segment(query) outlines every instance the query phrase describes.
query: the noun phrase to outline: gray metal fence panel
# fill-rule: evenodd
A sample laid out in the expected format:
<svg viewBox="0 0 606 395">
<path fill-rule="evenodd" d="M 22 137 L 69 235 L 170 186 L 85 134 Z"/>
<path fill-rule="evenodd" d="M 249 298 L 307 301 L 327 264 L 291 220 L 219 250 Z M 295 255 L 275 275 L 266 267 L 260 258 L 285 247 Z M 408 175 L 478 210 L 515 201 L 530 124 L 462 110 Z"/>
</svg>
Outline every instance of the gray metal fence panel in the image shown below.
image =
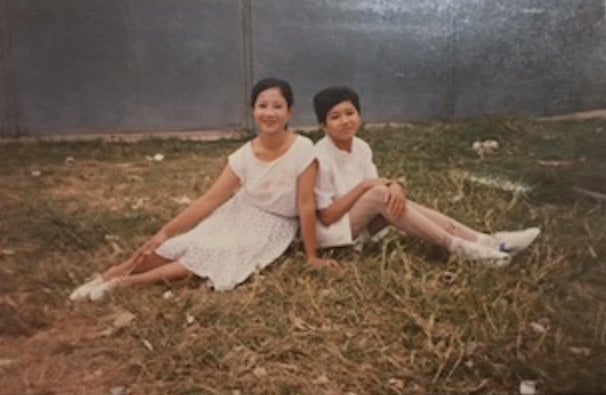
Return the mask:
<svg viewBox="0 0 606 395">
<path fill-rule="evenodd" d="M 606 107 L 606 1 L 600 0 L 333 0 L 0 0 L 0 135 L 55 134 L 94 132 L 225 129 L 251 126 L 247 96 L 253 81 L 271 74 L 289 79 L 296 90 L 295 126 L 315 124 L 310 99 L 317 90 L 329 84 L 349 84 L 361 92 L 365 119 L 370 122 L 382 122 L 514 113 L 532 115 L 543 115 Z"/>
<path fill-rule="evenodd" d="M 217 0 L 90 0 L 84 1 L 62 0 L 45 1 L 33 0 L 7 1 L 8 20 L 13 39 L 12 56 L 17 67 L 10 71 L 15 82 L 20 131 L 25 134 L 65 133 L 101 131 L 182 130 L 212 128 L 238 127 L 242 125 L 242 52 L 241 7 L 240 2 Z"/>
<path fill-rule="evenodd" d="M 11 73 L 12 67 L 12 59 L 11 55 L 12 39 L 8 21 L 9 17 L 7 10 L 6 0 L 0 0 L 0 136 L 13 136 L 18 135 L 18 123 L 16 107 L 16 100 L 15 96 L 16 90 L 14 87 L 14 78 Z"/>
<path fill-rule="evenodd" d="M 606 2 L 602 0 L 508 0 L 507 2 L 491 1 L 459 1 L 454 9 L 453 19 L 455 26 L 453 39 L 454 55 L 453 64 L 455 68 L 453 82 L 454 116 L 472 116 L 484 114 L 502 114 L 513 113 L 531 115 L 553 114 L 606 106 Z"/>
<path fill-rule="evenodd" d="M 256 77 L 271 74 L 283 75 L 293 81 L 299 101 L 295 123 L 307 124 L 314 121 L 310 106 L 311 94 L 327 84 L 350 84 L 363 95 L 363 109 L 366 120 L 371 122 L 402 121 L 433 118 L 456 118 L 489 114 L 510 114 L 545 115 L 606 106 L 606 16 L 604 0 L 515 0 L 504 2 L 497 0 L 405 0 L 395 1 L 373 0 L 309 0 L 302 2 L 271 0 L 257 0 L 253 2 L 254 40 L 254 73 Z"/>
<path fill-rule="evenodd" d="M 447 79 L 450 62 L 448 44 L 449 29 L 447 12 L 443 9 L 442 0 L 368 1 L 341 0 L 337 1 L 310 0 L 298 3 L 275 0 L 260 0 L 253 3 L 255 49 L 254 68 L 256 76 L 271 74 L 283 75 L 293 81 L 298 101 L 296 122 L 305 123 L 314 122 L 311 107 L 311 97 L 318 89 L 331 84 L 344 84 L 354 86 L 362 95 L 365 119 L 370 122 L 416 118 L 430 118 L 443 115 L 448 91 Z M 267 9 L 274 10 L 269 15 Z"/>
</svg>

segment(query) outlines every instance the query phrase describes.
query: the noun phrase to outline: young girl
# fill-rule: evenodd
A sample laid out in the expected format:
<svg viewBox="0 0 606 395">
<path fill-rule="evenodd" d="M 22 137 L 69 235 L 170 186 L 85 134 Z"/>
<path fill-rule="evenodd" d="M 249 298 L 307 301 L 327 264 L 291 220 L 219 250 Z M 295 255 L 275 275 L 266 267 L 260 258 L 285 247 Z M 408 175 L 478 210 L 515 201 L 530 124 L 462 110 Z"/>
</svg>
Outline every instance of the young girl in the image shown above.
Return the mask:
<svg viewBox="0 0 606 395">
<path fill-rule="evenodd" d="M 515 254 L 530 245 L 540 232 L 537 227 L 515 232 L 501 232 L 491 235 L 478 232 L 438 212 L 406 199 L 404 190 L 396 181 L 378 177 L 376 168 L 372 160 L 372 152 L 368 144 L 356 136 L 361 126 L 359 98 L 355 91 L 346 87 L 328 87 L 314 96 L 314 107 L 317 118 L 326 136 L 315 144 L 316 156 L 319 162 L 319 172 L 315 189 L 317 208 L 319 213 L 318 238 L 320 246 L 327 247 L 350 244 L 366 230 L 371 233 L 389 224 L 410 235 L 416 236 L 443 247 L 462 259 L 487 261 L 499 266 L 509 263 L 510 254 Z"/>
<path fill-rule="evenodd" d="M 293 240 L 298 228 L 297 215 L 300 221 L 302 237 L 308 261 L 315 267 L 335 267 L 336 261 L 319 259 L 316 254 L 316 222 L 313 190 L 317 169 L 311 140 L 287 131 L 287 125 L 292 113 L 293 96 L 290 85 L 285 80 L 265 79 L 258 82 L 252 90 L 251 104 L 258 135 L 231 155 L 222 173 L 208 191 L 167 224 L 125 262 L 113 267 L 76 289 L 69 297 L 73 300 L 100 300 L 117 287 L 128 287 L 184 278 L 192 274 L 206 278 L 215 290 L 230 290 L 248 278 L 252 273 L 265 267 L 282 254 Z"/>
</svg>

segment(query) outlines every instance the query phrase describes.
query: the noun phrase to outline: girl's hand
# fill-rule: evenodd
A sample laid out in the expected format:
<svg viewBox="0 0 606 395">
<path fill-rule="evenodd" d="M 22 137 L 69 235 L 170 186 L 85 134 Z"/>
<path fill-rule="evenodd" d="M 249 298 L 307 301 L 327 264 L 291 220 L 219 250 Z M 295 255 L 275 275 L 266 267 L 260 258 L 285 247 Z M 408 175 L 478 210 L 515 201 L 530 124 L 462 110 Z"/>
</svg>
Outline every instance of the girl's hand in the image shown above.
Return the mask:
<svg viewBox="0 0 606 395">
<path fill-rule="evenodd" d="M 327 269 L 329 270 L 338 272 L 342 270 L 342 268 L 340 264 L 335 260 L 331 259 L 325 259 L 316 257 L 314 258 L 308 258 L 308 261 L 311 266 L 317 269 Z"/>
<path fill-rule="evenodd" d="M 383 185 L 387 186 L 388 185 L 392 182 L 391 180 L 384 178 L 377 178 L 375 179 L 368 179 L 364 180 L 361 182 L 364 189 L 365 190 L 371 189 L 372 188 L 376 186 Z"/>
<path fill-rule="evenodd" d="M 385 201 L 387 212 L 393 218 L 399 218 L 405 210 L 406 206 L 406 196 L 404 191 L 402 187 L 396 182 L 392 182 L 388 188 L 388 192 L 385 197 Z"/>
</svg>

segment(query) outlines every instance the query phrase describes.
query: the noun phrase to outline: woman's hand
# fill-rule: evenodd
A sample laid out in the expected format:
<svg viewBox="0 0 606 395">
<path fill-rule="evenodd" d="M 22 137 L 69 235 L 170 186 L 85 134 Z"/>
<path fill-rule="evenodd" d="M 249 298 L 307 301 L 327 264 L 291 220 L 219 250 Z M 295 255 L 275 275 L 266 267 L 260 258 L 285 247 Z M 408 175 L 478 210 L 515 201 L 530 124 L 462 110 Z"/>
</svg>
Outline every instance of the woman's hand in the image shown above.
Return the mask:
<svg viewBox="0 0 606 395">
<path fill-rule="evenodd" d="M 403 188 L 396 182 L 391 182 L 388 187 L 388 192 L 385 197 L 385 201 L 387 212 L 392 218 L 399 218 L 405 210 L 406 206 L 406 196 Z"/>
<path fill-rule="evenodd" d="M 163 243 L 169 238 L 168 234 L 163 230 L 161 230 L 157 233 L 135 252 L 132 259 L 134 261 L 138 261 L 144 259 L 150 255 Z"/>
<path fill-rule="evenodd" d="M 142 246 L 135 251 L 128 261 L 127 269 L 126 270 L 126 274 L 130 274 L 136 268 L 141 264 L 165 241 L 169 238 L 167 234 L 164 230 L 161 230 L 157 233 Z"/>
<path fill-rule="evenodd" d="M 308 258 L 309 264 L 316 269 L 327 269 L 333 271 L 340 272 L 342 269 L 341 265 L 335 260 L 331 259 L 326 259 L 316 257 L 312 258 Z"/>
</svg>

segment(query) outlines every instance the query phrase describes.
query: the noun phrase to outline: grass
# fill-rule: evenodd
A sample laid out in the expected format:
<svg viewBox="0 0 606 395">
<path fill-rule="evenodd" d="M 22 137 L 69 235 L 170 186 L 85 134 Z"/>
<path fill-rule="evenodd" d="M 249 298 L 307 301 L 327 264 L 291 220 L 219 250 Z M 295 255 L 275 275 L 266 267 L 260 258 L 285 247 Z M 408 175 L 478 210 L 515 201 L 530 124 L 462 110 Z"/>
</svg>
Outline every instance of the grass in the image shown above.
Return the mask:
<svg viewBox="0 0 606 395">
<path fill-rule="evenodd" d="M 211 292 L 201 279 L 118 293 L 103 304 L 71 304 L 66 297 L 87 276 L 124 258 L 184 206 L 180 198 L 197 196 L 209 186 L 240 141 L 207 143 L 173 140 L 147 140 L 137 143 L 71 142 L 57 143 L 6 143 L 0 145 L 0 275 L 0 394 L 108 394 L 111 390 L 132 394 L 303 394 L 516 393 L 521 380 L 535 380 L 541 393 L 606 393 L 603 363 L 606 352 L 606 217 L 602 200 L 575 193 L 575 187 L 606 194 L 606 122 L 539 122 L 522 119 L 483 119 L 456 123 L 428 123 L 366 130 L 361 134 L 372 145 L 381 174 L 406 179 L 410 199 L 434 207 L 484 232 L 538 225 L 544 230 L 537 242 L 502 270 L 451 260 L 446 253 L 423 242 L 393 233 L 359 253 L 348 249 L 326 251 L 341 261 L 346 269 L 339 277 L 309 269 L 298 247 L 230 293 Z M 513 193 L 469 181 L 465 174 L 503 178 L 532 186 L 529 193 Z M 498 153 L 481 158 L 471 149 L 472 142 L 491 138 L 500 142 Z M 166 155 L 161 163 L 146 160 L 157 152 Z"/>
</svg>

